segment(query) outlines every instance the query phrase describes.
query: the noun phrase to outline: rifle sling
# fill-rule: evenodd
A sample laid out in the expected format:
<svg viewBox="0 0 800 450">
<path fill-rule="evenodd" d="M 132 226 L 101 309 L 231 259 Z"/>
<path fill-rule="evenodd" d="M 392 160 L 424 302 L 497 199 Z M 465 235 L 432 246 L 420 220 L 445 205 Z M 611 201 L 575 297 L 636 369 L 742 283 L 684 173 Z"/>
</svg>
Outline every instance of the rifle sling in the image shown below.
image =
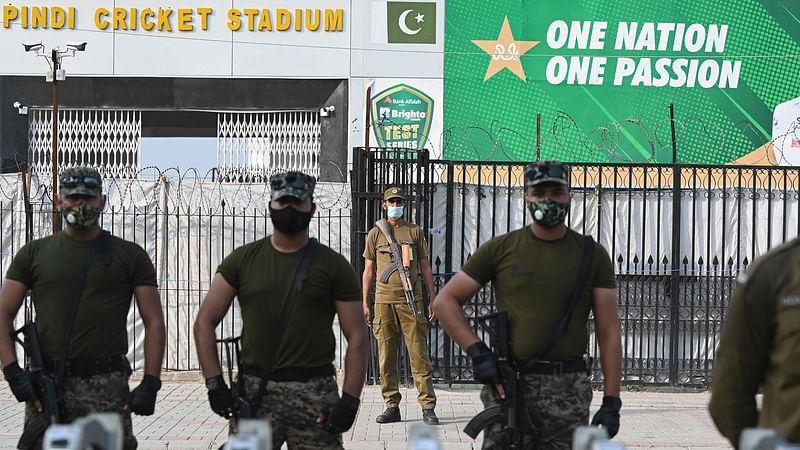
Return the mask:
<svg viewBox="0 0 800 450">
<path fill-rule="evenodd" d="M 572 317 L 578 301 L 588 281 L 589 274 L 594 251 L 594 241 L 591 236 L 585 235 L 582 259 L 576 283 L 572 292 L 566 314 L 562 318 L 550 338 L 545 348 L 538 355 L 531 359 L 526 361 L 526 365 L 533 366 L 543 356 L 549 353 L 564 333 Z M 517 383 L 517 387 L 516 398 L 512 399 L 514 406 L 517 411 L 517 423 L 522 417 L 523 411 L 527 412 L 522 405 L 524 383 Z M 510 429 L 512 435 L 508 436 L 510 448 L 518 448 L 522 443 L 522 434 L 518 425 L 516 430 Z M 516 369 L 518 381 L 521 374 L 518 366 Z M 507 402 L 504 407 L 508 408 Z"/>
<path fill-rule="evenodd" d="M 60 355 L 57 361 L 56 374 L 56 386 L 62 386 L 69 349 L 73 335 L 78 308 L 91 266 L 97 254 L 103 249 L 103 261 L 105 266 L 110 266 L 110 242 L 111 236 L 108 231 L 102 230 L 101 237 L 99 245 L 91 251 L 81 270 L 67 317 L 67 328 L 64 334 L 62 348 Z"/>
<path fill-rule="evenodd" d="M 302 290 L 305 279 L 307 278 L 310 270 L 311 263 L 316 252 L 317 242 L 316 238 L 311 238 L 304 250 L 301 261 L 295 274 L 291 289 L 286 294 L 278 327 L 275 332 L 273 342 L 277 344 L 270 347 L 271 351 L 268 354 L 267 362 L 263 370 L 256 396 L 249 402 L 252 413 L 255 414 L 266 392 L 267 383 L 275 362 L 275 359 L 281 347 L 286 327 L 289 321 L 294 301 Z M 242 383 L 238 384 L 243 387 Z"/>
<path fill-rule="evenodd" d="M 585 234 L 582 259 L 577 280 L 574 288 L 571 294 L 570 302 L 566 313 L 562 318 L 550 338 L 544 350 L 531 360 L 535 361 L 550 352 L 566 330 L 569 323 L 572 317 L 578 301 L 588 281 L 589 274 L 594 251 L 594 241 L 591 236 Z"/>
</svg>

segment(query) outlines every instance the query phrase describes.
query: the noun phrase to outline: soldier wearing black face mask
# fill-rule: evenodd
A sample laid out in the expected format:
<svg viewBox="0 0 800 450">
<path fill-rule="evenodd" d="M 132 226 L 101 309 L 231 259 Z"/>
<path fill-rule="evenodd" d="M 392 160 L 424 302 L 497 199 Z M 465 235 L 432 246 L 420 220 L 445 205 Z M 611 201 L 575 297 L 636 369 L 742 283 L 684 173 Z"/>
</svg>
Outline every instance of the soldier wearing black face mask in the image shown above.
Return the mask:
<svg viewBox="0 0 800 450">
<path fill-rule="evenodd" d="M 506 395 L 493 353 L 478 337 L 466 320 L 461 306 L 490 281 L 495 292 L 497 309 L 508 314 L 511 350 L 518 361 L 517 367 L 521 375 L 518 384 L 525 411 L 516 411 L 522 417 L 520 449 L 570 449 L 573 429 L 588 422 L 592 390 L 583 356 L 588 347 L 588 315 L 593 312 L 604 380 L 603 404 L 592 420 L 592 425 L 602 425 L 612 438 L 619 430 L 621 353 L 621 343 L 613 265 L 606 250 L 568 227 L 564 222 L 570 203 L 569 166 L 555 161 L 541 161 L 525 167 L 526 202 L 533 219 L 532 225 L 502 235 L 482 244 L 435 298 L 434 310 L 447 332 L 472 359 L 474 379 L 485 384 L 480 397 L 487 407 L 498 404 Z M 499 421 L 484 430 L 483 450 L 509 448 L 509 437 Z M 578 278 L 586 280 L 582 289 L 573 293 Z M 586 269 L 582 270 L 584 254 L 587 260 Z M 577 277 L 583 271 L 587 277 Z M 573 314 L 567 314 L 573 304 Z"/>
<path fill-rule="evenodd" d="M 270 177 L 271 201 L 269 207 L 274 234 L 236 249 L 220 264 L 195 322 L 194 331 L 199 359 L 206 381 L 210 406 L 218 415 L 231 420 L 231 429 L 236 430 L 233 397 L 222 376 L 217 351 L 215 329 L 230 307 L 234 298 L 238 299 L 242 317 L 241 356 L 244 366 L 237 382 L 236 391 L 250 404 L 251 416 L 271 420 L 273 448 L 279 448 L 287 441 L 290 448 L 342 448 L 342 433 L 351 427 L 356 417 L 365 376 L 367 352 L 366 327 L 361 316 L 359 283 L 353 268 L 345 258 L 328 247 L 308 238 L 308 225 L 315 211 L 313 200 L 315 178 L 299 172 L 285 172 Z M 341 328 L 348 342 L 342 392 L 339 396 L 333 363 L 336 343 L 332 328 L 334 314 L 338 314 Z M 299 290 L 293 288 L 305 259 L 311 261 Z"/>
</svg>

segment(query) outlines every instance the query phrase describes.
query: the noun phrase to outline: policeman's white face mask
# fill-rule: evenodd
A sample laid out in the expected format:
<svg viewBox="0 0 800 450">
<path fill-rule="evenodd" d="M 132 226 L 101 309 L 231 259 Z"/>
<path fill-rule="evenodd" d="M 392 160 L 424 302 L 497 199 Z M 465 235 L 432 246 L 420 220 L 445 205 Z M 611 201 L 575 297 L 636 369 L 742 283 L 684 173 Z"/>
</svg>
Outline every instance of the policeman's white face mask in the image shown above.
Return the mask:
<svg viewBox="0 0 800 450">
<path fill-rule="evenodd" d="M 388 206 L 387 209 L 387 217 L 391 219 L 397 219 L 403 216 L 404 211 L 404 207 L 402 206 Z"/>
</svg>

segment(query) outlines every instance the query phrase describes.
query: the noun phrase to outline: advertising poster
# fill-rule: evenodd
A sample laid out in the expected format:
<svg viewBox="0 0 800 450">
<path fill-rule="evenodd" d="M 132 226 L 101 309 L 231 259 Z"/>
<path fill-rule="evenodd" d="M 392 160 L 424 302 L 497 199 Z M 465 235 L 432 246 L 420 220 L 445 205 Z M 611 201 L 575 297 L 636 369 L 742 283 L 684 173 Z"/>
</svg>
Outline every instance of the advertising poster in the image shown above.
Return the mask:
<svg viewBox="0 0 800 450">
<path fill-rule="evenodd" d="M 708 0 L 663 1 L 655 0 L 609 2 L 597 0 L 521 1 L 448 0 L 446 12 L 444 90 L 446 100 L 444 123 L 444 156 L 450 159 L 531 160 L 536 142 L 536 115 L 542 114 L 542 156 L 575 161 L 648 162 L 673 162 L 670 138 L 669 104 L 675 104 L 679 163 L 720 164 L 731 162 L 770 142 L 774 107 L 800 95 L 800 2 L 793 0 L 719 2 Z"/>
<path fill-rule="evenodd" d="M 392 147 L 412 150 L 427 149 L 433 159 L 441 158 L 442 112 L 442 80 L 430 79 L 378 79 L 372 84 L 369 111 L 371 130 L 371 145 L 379 147 Z"/>
</svg>

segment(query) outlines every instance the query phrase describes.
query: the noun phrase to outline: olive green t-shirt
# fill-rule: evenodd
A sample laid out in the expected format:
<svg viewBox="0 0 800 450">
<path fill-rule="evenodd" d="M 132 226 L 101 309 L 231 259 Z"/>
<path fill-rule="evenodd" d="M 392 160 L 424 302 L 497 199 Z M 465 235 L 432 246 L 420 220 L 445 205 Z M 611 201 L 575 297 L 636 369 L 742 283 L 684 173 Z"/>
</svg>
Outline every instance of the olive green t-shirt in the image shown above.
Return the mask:
<svg viewBox="0 0 800 450">
<path fill-rule="evenodd" d="M 793 443 L 800 443 L 800 240 L 796 239 L 771 251 L 754 262 L 748 269 L 747 274 L 740 275 L 723 327 L 721 340 L 714 364 L 710 413 L 719 430 L 737 447 L 742 429 L 752 427 L 772 428 L 781 436 Z M 762 411 L 757 411 L 755 397 L 761 385 L 764 393 Z"/>
<path fill-rule="evenodd" d="M 365 259 L 376 261 L 376 303 L 405 303 L 405 296 L 399 273 L 395 271 L 391 274 L 386 282 L 381 281 L 382 276 L 392 263 L 391 251 L 387 239 L 378 227 L 374 226 L 367 235 L 365 249 L 363 255 Z M 414 224 L 403 221 L 397 226 L 390 226 L 395 240 L 398 244 L 410 246 L 411 252 L 410 279 L 417 299 L 422 299 L 422 283 L 419 274 L 419 260 L 428 259 L 428 247 L 421 228 Z"/>
<path fill-rule="evenodd" d="M 242 316 L 242 359 L 246 364 L 264 368 L 266 365 L 270 346 L 281 315 L 287 292 L 291 287 L 305 248 L 292 253 L 282 253 L 275 249 L 271 242 L 271 236 L 262 239 L 238 248 L 223 260 L 217 270 L 232 287 L 236 289 Z M 335 339 L 332 327 L 336 302 L 360 301 L 360 285 L 354 269 L 344 257 L 322 244 L 317 244 L 316 253 L 301 292 L 296 298 L 284 332 L 283 343 L 275 358 L 274 370 L 285 368 L 307 368 L 318 367 L 332 362 L 335 356 Z"/>
<path fill-rule="evenodd" d="M 95 256 L 89 271 L 77 312 L 72 341 L 68 357 L 95 359 L 126 354 L 128 347 L 127 318 L 135 286 L 157 286 L 154 267 L 147 253 L 137 244 L 112 236 L 110 240 L 111 264 L 106 268 L 102 251 Z M 66 326 L 66 319 L 77 288 L 78 278 L 90 253 L 101 246 L 102 236 L 91 241 L 76 241 L 63 232 L 28 243 L 16 254 L 7 271 L 6 278 L 23 283 L 30 289 L 36 314 L 36 321 L 42 347 L 47 357 L 56 358 L 60 355 Z"/>
<path fill-rule="evenodd" d="M 535 236 L 529 226 L 494 238 L 480 246 L 464 265 L 461 270 L 482 285 L 491 281 L 499 311 L 508 311 L 510 321 L 512 348 L 518 358 L 532 358 L 543 350 L 558 324 L 567 312 L 572 291 L 577 280 L 582 258 L 584 242 L 583 235 L 569 229 L 563 238 L 552 241 L 541 240 Z M 546 360 L 561 360 L 579 358 L 585 353 L 588 343 L 587 320 L 592 304 L 592 288 L 616 288 L 612 263 L 604 247 L 596 242 L 589 277 L 566 331 L 548 354 L 541 356 Z"/>
</svg>

